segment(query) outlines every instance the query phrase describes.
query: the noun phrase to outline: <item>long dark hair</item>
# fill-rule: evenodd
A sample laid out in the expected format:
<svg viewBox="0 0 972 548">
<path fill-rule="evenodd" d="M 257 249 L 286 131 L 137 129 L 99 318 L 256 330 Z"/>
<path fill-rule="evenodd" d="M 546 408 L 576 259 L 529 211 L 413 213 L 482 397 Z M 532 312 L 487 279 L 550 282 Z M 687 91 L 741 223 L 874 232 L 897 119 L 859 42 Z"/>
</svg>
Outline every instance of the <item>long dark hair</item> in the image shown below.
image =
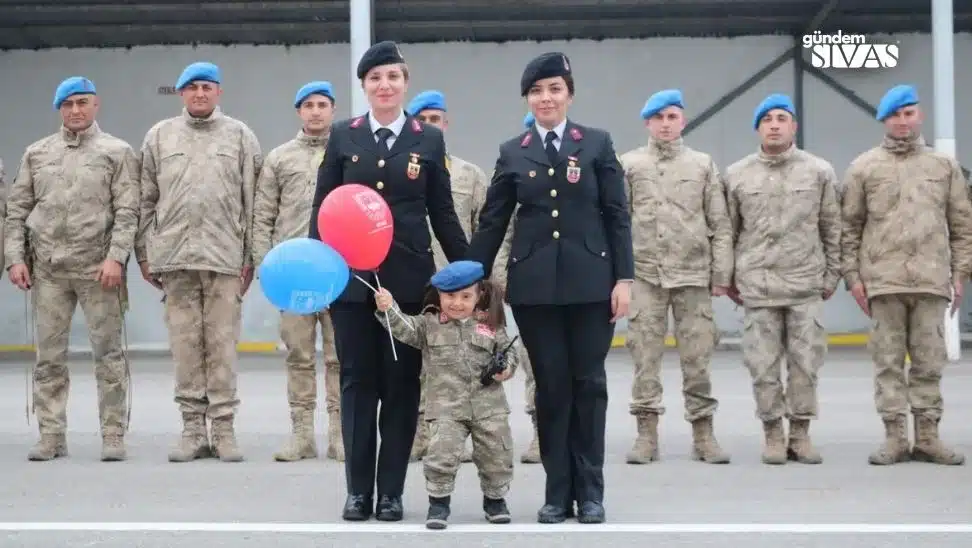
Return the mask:
<svg viewBox="0 0 972 548">
<path fill-rule="evenodd" d="M 475 308 L 477 312 L 481 312 L 483 317 L 476 316 L 479 320 L 495 330 L 506 325 L 506 318 L 503 297 L 500 287 L 488 280 L 481 280 L 478 284 L 480 296 Z M 440 312 L 441 308 L 438 290 L 429 284 L 426 287 L 422 303 L 422 309 L 423 313 L 430 311 Z"/>
</svg>

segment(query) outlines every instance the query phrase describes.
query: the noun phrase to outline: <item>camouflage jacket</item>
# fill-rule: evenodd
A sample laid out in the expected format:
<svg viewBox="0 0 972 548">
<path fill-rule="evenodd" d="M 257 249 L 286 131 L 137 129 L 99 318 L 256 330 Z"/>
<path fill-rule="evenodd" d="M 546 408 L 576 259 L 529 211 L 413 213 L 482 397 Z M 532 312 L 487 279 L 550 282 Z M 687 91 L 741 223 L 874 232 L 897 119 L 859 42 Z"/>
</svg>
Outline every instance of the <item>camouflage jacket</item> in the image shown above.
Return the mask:
<svg viewBox="0 0 972 548">
<path fill-rule="evenodd" d="M 308 233 L 313 199 L 317 181 L 317 172 L 323 158 L 328 136 L 310 136 L 301 131 L 295 138 L 272 150 L 267 156 L 260 172 L 253 209 L 254 213 L 253 230 L 253 250 L 254 264 L 259 265 L 270 250 L 281 242 L 293 238 L 306 237 Z"/>
<path fill-rule="evenodd" d="M 846 175 L 842 206 L 844 230 L 842 241 L 842 264 L 847 287 L 862 281 L 869 297 L 897 293 L 928 293 L 951 298 L 951 277 L 967 282 L 972 268 L 972 212 L 965 178 L 957 161 L 926 147 L 923 139 L 903 141 L 886 138 L 883 144 L 864 153 L 853 161 Z"/>
<path fill-rule="evenodd" d="M 159 122 L 147 132 L 141 150 L 141 178 L 142 196 L 140 225 L 135 251 L 138 262 L 148 261 L 151 273 L 181 270 L 203 270 L 238 276 L 243 267 L 252 265 L 253 204 L 256 184 L 263 163 L 260 146 L 255 135 L 244 123 L 225 115 L 218 108 L 208 118 L 194 118 L 184 110 L 182 115 Z"/>
<path fill-rule="evenodd" d="M 477 228 L 479 213 L 485 201 L 485 197 L 489 182 L 484 171 L 477 166 L 450 154 L 449 158 L 452 194 L 456 212 L 463 230 L 469 240 Z M 448 264 L 440 244 L 437 239 L 433 237 L 432 244 L 434 258 L 437 270 L 442 268 Z"/>
<path fill-rule="evenodd" d="M 834 290 L 840 278 L 840 244 L 841 232 L 840 209 L 836 176 L 829 162 L 793 146 L 787 151 L 774 157 L 761 152 L 749 155 L 728 168 L 726 178 L 728 207 L 735 240 L 735 259 L 734 282 L 746 307 L 794 305 L 820 298 L 823 292 Z"/>
<path fill-rule="evenodd" d="M 376 312 L 376 317 L 396 339 L 408 345 L 422 350 L 426 382 L 426 419 L 449 418 L 456 420 L 477 420 L 501 414 L 508 414 L 510 409 L 502 383 L 494 383 L 489 386 L 481 385 L 481 374 L 489 364 L 495 352 L 509 345 L 510 338 L 504 328 L 495 330 L 473 318 L 463 322 L 450 320 L 431 308 L 422 314 L 411 316 L 389 310 L 388 314 Z M 519 364 L 519 348 L 515 345 L 507 355 L 507 366 L 515 371 Z"/>
<path fill-rule="evenodd" d="M 107 257 L 125 265 L 131 252 L 138 224 L 138 206 L 140 198 L 137 159 L 133 150 L 127 143 L 103 131 L 95 123 L 78 134 L 65 128 L 27 147 L 8 195 L 5 228 L 5 262 L 7 266 L 32 261 L 61 278 L 93 278 Z"/>
<path fill-rule="evenodd" d="M 728 287 L 731 282 L 733 263 L 732 229 L 728 214 L 723 183 L 718 170 L 710 156 L 685 146 L 681 140 L 669 143 L 652 139 L 648 145 L 625 153 L 621 158 L 632 223 L 633 243 L 636 278 L 667 288 L 690 286 L 708 287 L 712 285 Z"/>
</svg>

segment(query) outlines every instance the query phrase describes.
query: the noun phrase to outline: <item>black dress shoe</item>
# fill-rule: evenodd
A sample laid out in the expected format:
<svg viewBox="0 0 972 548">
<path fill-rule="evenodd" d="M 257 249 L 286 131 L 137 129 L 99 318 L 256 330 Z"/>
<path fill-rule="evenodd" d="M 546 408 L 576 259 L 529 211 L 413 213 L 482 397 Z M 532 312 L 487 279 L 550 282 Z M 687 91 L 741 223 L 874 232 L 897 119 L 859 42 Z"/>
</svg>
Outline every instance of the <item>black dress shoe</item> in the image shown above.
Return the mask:
<svg viewBox="0 0 972 548">
<path fill-rule="evenodd" d="M 342 518 L 347 521 L 366 521 L 371 517 L 373 509 L 372 498 L 366 495 L 353 494 L 348 496 L 342 514 Z"/>
<path fill-rule="evenodd" d="M 566 508 L 549 504 L 545 504 L 538 512 L 537 521 L 542 524 L 556 524 L 564 522 L 568 516 L 568 511 Z"/>
<path fill-rule="evenodd" d="M 584 501 L 579 506 L 579 510 L 577 519 L 578 523 L 589 524 L 597 524 L 604 523 L 605 519 L 605 509 L 601 503 L 593 501 Z"/>
<path fill-rule="evenodd" d="M 380 521 L 394 522 L 403 520 L 403 508 L 402 501 L 400 496 L 396 496 L 380 495 L 376 508 L 376 519 Z"/>
</svg>

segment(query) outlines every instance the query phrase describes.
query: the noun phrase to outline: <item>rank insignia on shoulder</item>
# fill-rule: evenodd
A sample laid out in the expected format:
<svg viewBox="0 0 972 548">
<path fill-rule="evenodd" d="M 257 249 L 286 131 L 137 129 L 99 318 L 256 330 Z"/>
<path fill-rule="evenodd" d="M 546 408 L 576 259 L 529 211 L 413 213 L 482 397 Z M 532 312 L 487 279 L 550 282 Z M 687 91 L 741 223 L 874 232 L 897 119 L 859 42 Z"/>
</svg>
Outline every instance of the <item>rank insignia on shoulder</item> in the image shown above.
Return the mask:
<svg viewBox="0 0 972 548">
<path fill-rule="evenodd" d="M 365 117 L 361 116 L 356 118 L 351 122 L 350 127 L 355 129 L 361 126 L 364 121 Z"/>
<path fill-rule="evenodd" d="M 413 118 L 411 123 L 413 132 L 417 133 L 421 133 L 423 130 L 421 123 L 417 120 Z"/>
<path fill-rule="evenodd" d="M 521 141 L 520 146 L 523 148 L 527 148 L 532 140 L 532 133 L 528 132 L 527 132 Z"/>
<path fill-rule="evenodd" d="M 571 137 L 574 141 L 580 141 L 583 137 L 583 135 L 581 131 L 575 127 L 570 129 L 570 133 Z"/>
</svg>

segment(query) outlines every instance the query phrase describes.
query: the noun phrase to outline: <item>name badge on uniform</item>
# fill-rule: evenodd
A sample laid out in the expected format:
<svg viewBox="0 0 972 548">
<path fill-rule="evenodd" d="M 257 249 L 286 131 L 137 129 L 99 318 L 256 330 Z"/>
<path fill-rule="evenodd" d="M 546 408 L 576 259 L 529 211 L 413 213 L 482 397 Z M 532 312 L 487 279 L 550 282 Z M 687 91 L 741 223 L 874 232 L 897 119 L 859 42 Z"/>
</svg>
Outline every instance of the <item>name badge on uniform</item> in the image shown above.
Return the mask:
<svg viewBox="0 0 972 548">
<path fill-rule="evenodd" d="M 419 163 L 419 154 L 415 153 L 409 153 L 410 157 L 406 172 L 408 178 L 412 180 L 416 180 L 420 174 L 421 167 Z"/>
<path fill-rule="evenodd" d="M 568 156 L 568 165 L 566 169 L 566 177 L 568 182 L 574 184 L 580 181 L 581 175 L 581 168 L 577 166 L 578 159 L 572 156 Z"/>
</svg>

